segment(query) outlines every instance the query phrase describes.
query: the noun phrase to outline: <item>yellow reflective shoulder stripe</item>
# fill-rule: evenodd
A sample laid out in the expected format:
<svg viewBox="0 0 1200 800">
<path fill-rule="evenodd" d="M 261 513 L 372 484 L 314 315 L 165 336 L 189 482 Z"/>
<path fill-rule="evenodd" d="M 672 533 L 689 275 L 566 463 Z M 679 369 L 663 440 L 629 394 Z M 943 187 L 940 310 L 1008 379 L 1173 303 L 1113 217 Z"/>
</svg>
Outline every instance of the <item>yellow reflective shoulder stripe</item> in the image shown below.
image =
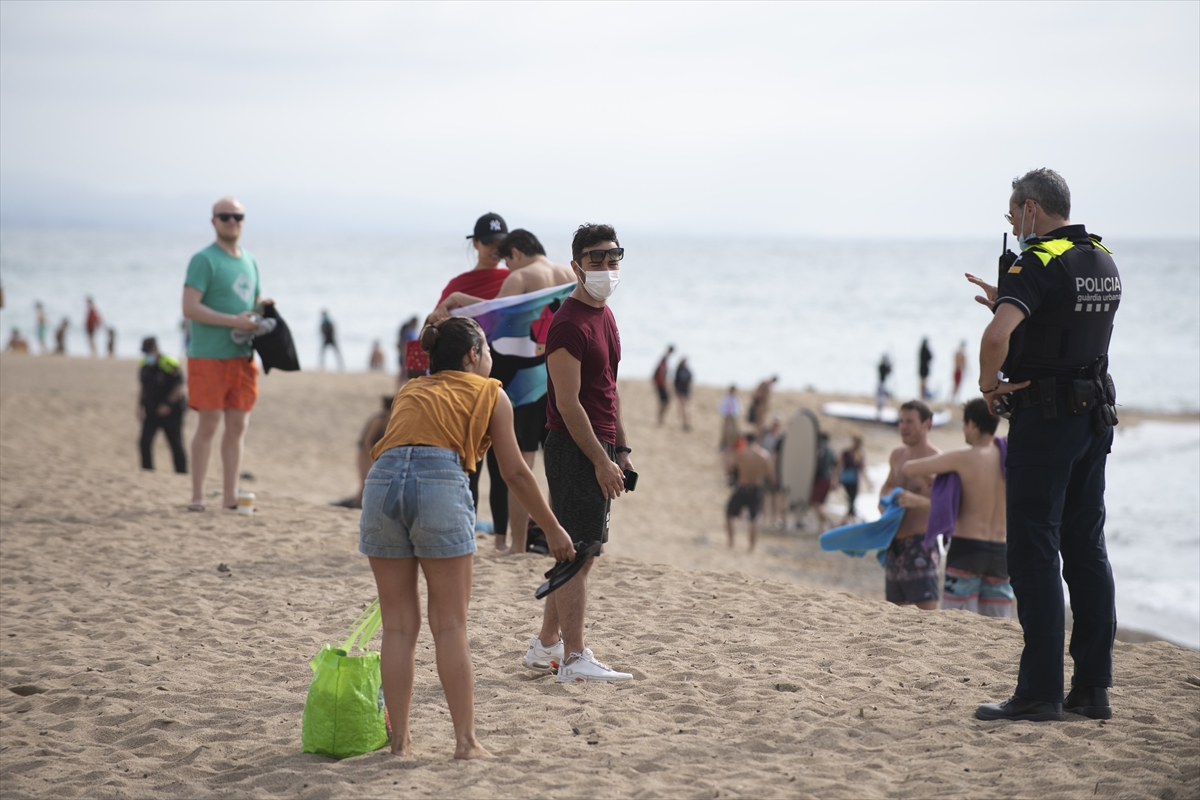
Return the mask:
<svg viewBox="0 0 1200 800">
<path fill-rule="evenodd" d="M 1040 259 L 1044 267 L 1053 257 L 1059 257 L 1075 246 L 1070 240 L 1064 239 L 1057 239 L 1044 242 L 1036 243 L 1030 246 L 1029 250 L 1033 250 L 1034 254 Z"/>
<path fill-rule="evenodd" d="M 1103 250 L 1106 254 L 1112 255 L 1112 251 L 1104 245 L 1098 240 L 1094 238 L 1091 239 L 1093 245 Z"/>
</svg>

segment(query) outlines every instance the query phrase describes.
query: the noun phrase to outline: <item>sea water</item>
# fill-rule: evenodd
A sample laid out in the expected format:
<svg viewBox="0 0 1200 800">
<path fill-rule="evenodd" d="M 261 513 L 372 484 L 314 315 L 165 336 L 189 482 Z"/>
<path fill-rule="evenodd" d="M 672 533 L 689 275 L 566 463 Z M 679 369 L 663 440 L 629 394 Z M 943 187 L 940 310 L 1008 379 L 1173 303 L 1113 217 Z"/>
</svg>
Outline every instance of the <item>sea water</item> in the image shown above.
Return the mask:
<svg viewBox="0 0 1200 800">
<path fill-rule="evenodd" d="M 962 277 L 965 271 L 995 282 L 1000 241 L 900 242 L 641 237 L 623 237 L 622 282 L 611 303 L 623 333 L 622 377 L 648 377 L 668 343 L 689 360 L 697 382 L 751 388 L 766 376 L 779 375 L 781 388 L 873 395 L 877 362 L 887 352 L 895 369 L 889 388 L 899 400 L 917 393 L 917 351 L 926 336 L 934 355 L 929 387 L 940 400 L 950 396 L 954 349 L 967 342 L 966 396 L 977 381 L 978 340 L 991 314 L 972 300 L 978 291 Z M 259 261 L 263 294 L 276 300 L 293 333 L 304 369 L 318 366 L 320 312 L 329 310 L 348 369 L 365 369 L 372 343 L 379 340 L 392 370 L 397 363 L 396 333 L 403 320 L 430 312 L 449 278 L 474 266 L 474 252 L 465 241 L 301 235 L 254 236 L 252 230 L 243 243 Z M 133 357 L 143 336 L 156 335 L 164 352 L 179 353 L 182 283 L 188 259 L 212 238 L 200 228 L 195 235 L 0 231 L 0 282 L 6 294 L 0 329 L 5 342 L 14 326 L 33 339 L 34 301 L 44 302 L 48 318 L 47 343 L 53 347 L 53 329 L 63 317 L 69 318 L 68 354 L 87 352 L 82 329 L 85 295 L 93 296 L 106 323 L 117 330 L 117 355 Z M 1200 648 L 1200 435 L 1197 424 L 1151 423 L 1119 430 L 1108 472 L 1109 537 L 1121 622 Z M 1109 350 L 1121 404 L 1149 411 L 1200 411 L 1200 241 L 1125 241 L 1109 239 L 1122 274 L 1123 298 Z M 566 264 L 568 233 L 545 241 L 552 259 Z"/>
</svg>

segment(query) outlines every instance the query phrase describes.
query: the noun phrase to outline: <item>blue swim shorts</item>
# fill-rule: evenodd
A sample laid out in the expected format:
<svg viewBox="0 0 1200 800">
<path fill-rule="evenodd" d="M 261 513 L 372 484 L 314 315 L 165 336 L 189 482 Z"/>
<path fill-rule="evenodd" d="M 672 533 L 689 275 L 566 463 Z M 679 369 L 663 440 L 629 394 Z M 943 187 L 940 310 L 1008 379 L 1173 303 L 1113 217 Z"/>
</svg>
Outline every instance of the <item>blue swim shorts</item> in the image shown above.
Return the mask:
<svg viewBox="0 0 1200 800">
<path fill-rule="evenodd" d="M 476 552 L 475 532 L 475 513 L 467 475 L 461 467 L 457 452 L 442 448 L 425 446 L 402 446 L 387 450 L 376 460 L 366 479 L 363 493 L 359 551 L 367 556 L 386 558 L 453 558 Z"/>
</svg>

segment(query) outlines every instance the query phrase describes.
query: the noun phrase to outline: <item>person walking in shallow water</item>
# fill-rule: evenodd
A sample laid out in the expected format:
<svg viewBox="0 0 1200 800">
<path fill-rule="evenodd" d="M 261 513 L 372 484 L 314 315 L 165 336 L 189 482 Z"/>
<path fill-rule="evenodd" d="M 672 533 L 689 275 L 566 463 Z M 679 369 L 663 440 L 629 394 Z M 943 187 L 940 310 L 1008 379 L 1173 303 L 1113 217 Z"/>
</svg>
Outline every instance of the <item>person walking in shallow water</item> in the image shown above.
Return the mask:
<svg viewBox="0 0 1200 800">
<path fill-rule="evenodd" d="M 91 356 L 96 357 L 98 354 L 95 338 L 96 333 L 103 325 L 102 319 L 94 302 L 93 297 L 86 297 L 86 310 L 84 327 L 88 342 Z"/>
<path fill-rule="evenodd" d="M 322 338 L 319 360 L 319 366 L 323 370 L 326 350 L 332 348 L 338 364 L 339 371 L 344 371 L 344 363 L 336 339 L 336 328 L 327 310 L 321 310 L 321 316 L 320 331 Z"/>
</svg>

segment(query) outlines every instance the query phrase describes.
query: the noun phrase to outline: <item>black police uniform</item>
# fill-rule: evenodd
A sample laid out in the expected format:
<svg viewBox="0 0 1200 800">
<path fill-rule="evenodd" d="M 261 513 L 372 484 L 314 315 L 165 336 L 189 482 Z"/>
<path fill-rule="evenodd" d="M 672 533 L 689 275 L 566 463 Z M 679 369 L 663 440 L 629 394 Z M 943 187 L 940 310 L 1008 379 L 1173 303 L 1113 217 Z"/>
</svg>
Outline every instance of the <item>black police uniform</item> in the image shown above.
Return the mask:
<svg viewBox="0 0 1200 800">
<path fill-rule="evenodd" d="M 1068 225 L 1035 240 L 1003 276 L 995 305 L 1013 304 L 1027 316 L 1011 335 L 1009 354 L 1002 371 L 1010 382 L 1032 381 L 1030 388 L 1013 394 L 1007 461 L 1007 531 L 1008 566 L 1025 640 L 1015 696 L 1043 702 L 1062 703 L 1064 676 L 1064 607 L 1059 571 L 1069 587 L 1073 621 L 1070 650 L 1074 663 L 1072 687 L 1112 687 L 1112 651 L 1116 628 L 1114 585 L 1103 534 L 1105 467 L 1113 436 L 1115 392 L 1107 378 L 1107 353 L 1115 315 L 1121 300 L 1120 276 L 1109 251 L 1081 225 Z"/>
<path fill-rule="evenodd" d="M 170 356 L 160 355 L 154 360 L 143 359 L 140 366 L 140 376 L 144 417 L 140 444 L 143 469 L 153 469 L 153 440 L 158 429 L 162 427 L 172 451 L 175 471 L 179 473 L 187 473 L 186 453 L 182 441 L 182 425 L 184 410 L 184 402 L 181 398 L 173 402 L 169 399 L 172 392 L 183 383 L 182 371 L 179 362 Z M 170 407 L 170 413 L 164 417 L 158 414 L 159 406 L 164 404 Z"/>
</svg>

